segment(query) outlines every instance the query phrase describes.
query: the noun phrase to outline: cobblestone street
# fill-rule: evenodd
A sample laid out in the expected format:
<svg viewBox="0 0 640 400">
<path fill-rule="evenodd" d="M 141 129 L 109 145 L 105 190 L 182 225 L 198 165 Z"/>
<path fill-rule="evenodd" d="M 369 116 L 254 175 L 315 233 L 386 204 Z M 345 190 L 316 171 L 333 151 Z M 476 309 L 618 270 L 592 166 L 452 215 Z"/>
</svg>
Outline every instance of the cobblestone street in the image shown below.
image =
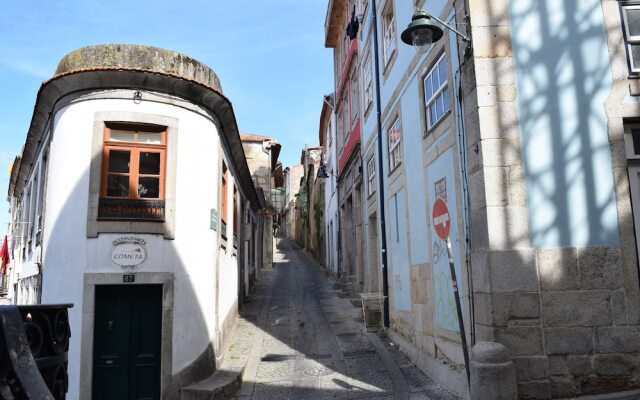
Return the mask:
<svg viewBox="0 0 640 400">
<path fill-rule="evenodd" d="M 263 272 L 236 327 L 235 333 L 227 347 L 223 367 L 228 368 L 245 367 L 242 385 L 235 398 L 239 400 L 260 399 L 457 399 L 453 395 L 428 378 L 386 339 L 382 339 L 375 333 L 365 332 L 362 320 L 362 310 L 346 299 L 338 297 L 330 281 L 313 261 L 291 241 L 279 238 L 274 260 L 274 268 Z"/>
</svg>

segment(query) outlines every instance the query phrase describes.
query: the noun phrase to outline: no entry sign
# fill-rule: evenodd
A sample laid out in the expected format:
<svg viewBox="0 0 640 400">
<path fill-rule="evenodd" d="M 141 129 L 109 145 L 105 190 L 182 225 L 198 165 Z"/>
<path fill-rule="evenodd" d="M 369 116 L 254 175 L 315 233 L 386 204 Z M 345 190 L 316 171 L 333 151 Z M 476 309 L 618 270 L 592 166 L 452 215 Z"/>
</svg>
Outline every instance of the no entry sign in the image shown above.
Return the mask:
<svg viewBox="0 0 640 400">
<path fill-rule="evenodd" d="M 450 215 L 445 201 L 441 199 L 437 199 L 433 206 L 432 216 L 434 227 L 436 233 L 442 240 L 446 240 L 449 236 L 451 224 L 450 219 Z"/>
</svg>

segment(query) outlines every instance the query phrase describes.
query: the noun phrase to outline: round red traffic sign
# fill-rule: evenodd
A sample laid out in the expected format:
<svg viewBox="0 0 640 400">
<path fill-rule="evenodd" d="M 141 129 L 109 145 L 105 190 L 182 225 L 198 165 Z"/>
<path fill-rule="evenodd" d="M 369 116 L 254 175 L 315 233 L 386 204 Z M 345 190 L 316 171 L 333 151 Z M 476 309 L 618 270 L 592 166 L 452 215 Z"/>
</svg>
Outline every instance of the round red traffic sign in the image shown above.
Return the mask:
<svg viewBox="0 0 640 400">
<path fill-rule="evenodd" d="M 443 199 L 437 199 L 433 206 L 432 216 L 434 227 L 436 233 L 442 240 L 446 240 L 449 236 L 451 224 L 450 220 L 450 216 L 447 205 Z"/>
</svg>

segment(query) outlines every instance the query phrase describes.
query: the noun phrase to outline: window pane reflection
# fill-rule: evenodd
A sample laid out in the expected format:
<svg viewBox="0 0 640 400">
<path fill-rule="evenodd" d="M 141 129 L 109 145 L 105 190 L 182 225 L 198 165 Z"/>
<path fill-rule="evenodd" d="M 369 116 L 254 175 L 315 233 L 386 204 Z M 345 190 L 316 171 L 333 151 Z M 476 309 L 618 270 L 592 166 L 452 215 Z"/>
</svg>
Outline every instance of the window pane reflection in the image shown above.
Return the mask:
<svg viewBox="0 0 640 400">
<path fill-rule="evenodd" d="M 628 26 L 627 27 L 630 35 L 635 36 L 640 35 L 640 9 L 634 8 L 627 8 L 626 10 L 627 22 Z"/>
<path fill-rule="evenodd" d="M 111 150 L 109 153 L 108 172 L 128 173 L 129 171 L 130 152 L 121 150 Z"/>
<path fill-rule="evenodd" d="M 159 198 L 159 178 L 153 177 L 139 177 L 138 192 L 138 198 Z"/>
<path fill-rule="evenodd" d="M 161 133 L 149 132 L 139 132 L 138 135 L 138 142 L 142 143 L 151 144 L 161 144 L 162 142 L 161 137 Z"/>
<path fill-rule="evenodd" d="M 634 45 L 630 44 L 629 46 L 629 50 L 631 53 L 631 63 L 632 71 L 636 72 L 640 71 L 640 45 Z"/>
<path fill-rule="evenodd" d="M 144 174 L 152 174 L 156 175 L 160 174 L 160 153 L 150 152 L 140 152 L 139 173 Z"/>
<path fill-rule="evenodd" d="M 110 140 L 120 142 L 134 142 L 135 138 L 134 137 L 134 132 L 130 131 L 111 129 L 110 132 Z"/>
<path fill-rule="evenodd" d="M 108 177 L 107 196 L 114 197 L 127 197 L 129 192 L 129 177 L 126 175 L 109 175 Z"/>
</svg>

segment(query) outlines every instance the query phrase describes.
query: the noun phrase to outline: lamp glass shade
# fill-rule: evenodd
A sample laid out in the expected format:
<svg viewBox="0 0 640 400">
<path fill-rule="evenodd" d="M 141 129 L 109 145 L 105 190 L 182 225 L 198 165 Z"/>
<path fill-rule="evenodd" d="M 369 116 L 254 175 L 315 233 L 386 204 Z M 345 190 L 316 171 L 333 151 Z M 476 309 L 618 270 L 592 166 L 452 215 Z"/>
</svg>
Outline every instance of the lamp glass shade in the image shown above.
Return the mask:
<svg viewBox="0 0 640 400">
<path fill-rule="evenodd" d="M 424 54 L 433 42 L 433 34 L 432 30 L 428 29 L 417 29 L 411 32 L 412 44 L 413 46 L 419 53 Z"/>
<path fill-rule="evenodd" d="M 413 15 L 412 20 L 407 27 L 401 34 L 401 40 L 405 43 L 414 46 L 418 52 L 425 52 L 431 44 L 437 42 L 443 35 L 443 29 L 439 23 L 433 20 L 429 14 L 424 11 L 418 11 Z"/>
<path fill-rule="evenodd" d="M 329 176 L 326 167 L 326 165 L 321 165 L 318 170 L 317 177 L 317 178 L 324 179 L 328 178 Z"/>
</svg>

